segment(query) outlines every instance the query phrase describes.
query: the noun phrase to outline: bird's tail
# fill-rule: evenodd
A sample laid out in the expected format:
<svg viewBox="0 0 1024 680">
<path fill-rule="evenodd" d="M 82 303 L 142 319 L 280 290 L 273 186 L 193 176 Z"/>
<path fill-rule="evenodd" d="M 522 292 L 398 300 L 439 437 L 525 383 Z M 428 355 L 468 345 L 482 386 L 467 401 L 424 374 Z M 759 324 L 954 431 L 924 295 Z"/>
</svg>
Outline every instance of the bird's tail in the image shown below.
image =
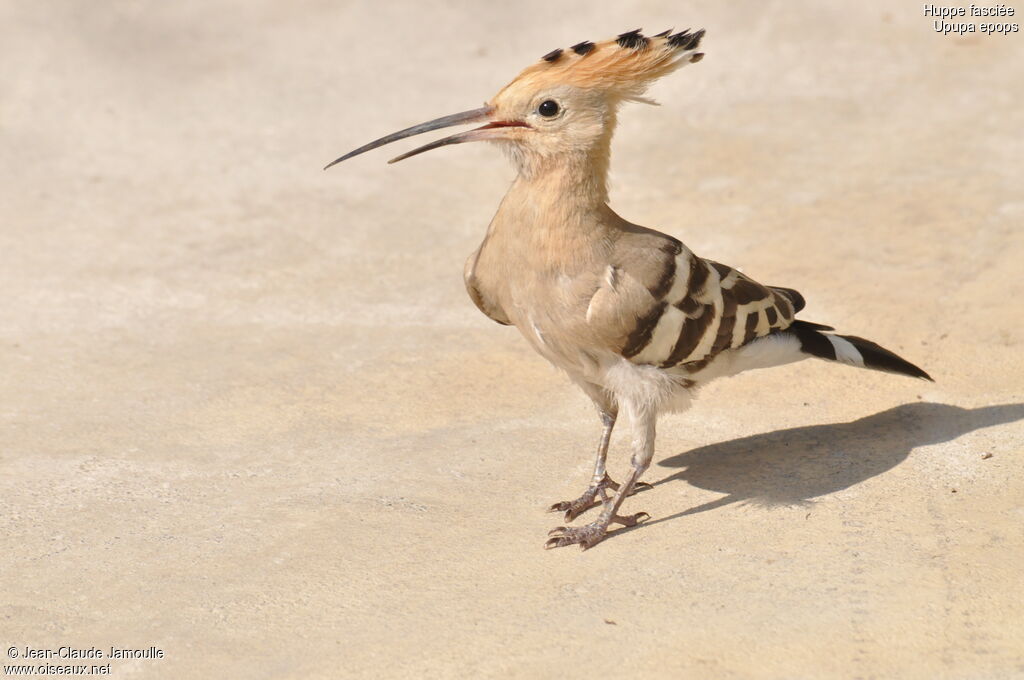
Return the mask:
<svg viewBox="0 0 1024 680">
<path fill-rule="evenodd" d="M 931 377 L 922 369 L 875 343 L 860 337 L 834 334 L 832 327 L 805 321 L 796 320 L 785 332 L 794 335 L 800 344 L 800 351 L 806 355 L 850 365 L 909 376 L 934 381 Z"/>
</svg>

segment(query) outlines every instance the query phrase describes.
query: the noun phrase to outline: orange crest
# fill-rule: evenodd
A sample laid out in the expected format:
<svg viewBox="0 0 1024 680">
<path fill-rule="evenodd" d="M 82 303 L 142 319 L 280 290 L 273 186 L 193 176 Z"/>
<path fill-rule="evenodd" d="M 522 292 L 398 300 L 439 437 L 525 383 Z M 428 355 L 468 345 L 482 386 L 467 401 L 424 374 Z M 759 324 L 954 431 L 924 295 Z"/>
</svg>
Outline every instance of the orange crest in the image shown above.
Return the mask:
<svg viewBox="0 0 1024 680">
<path fill-rule="evenodd" d="M 566 49 L 556 49 L 546 55 L 537 63 L 525 69 L 503 90 L 515 85 L 524 85 L 531 88 L 549 85 L 565 85 L 606 90 L 626 99 L 639 97 L 653 81 L 669 73 L 684 64 L 699 61 L 704 54 L 695 52 L 705 32 L 703 28 L 691 34 L 688 30 L 673 34 L 669 30 L 647 38 L 637 29 L 620 35 L 616 38 L 596 43 L 585 41 Z"/>
</svg>

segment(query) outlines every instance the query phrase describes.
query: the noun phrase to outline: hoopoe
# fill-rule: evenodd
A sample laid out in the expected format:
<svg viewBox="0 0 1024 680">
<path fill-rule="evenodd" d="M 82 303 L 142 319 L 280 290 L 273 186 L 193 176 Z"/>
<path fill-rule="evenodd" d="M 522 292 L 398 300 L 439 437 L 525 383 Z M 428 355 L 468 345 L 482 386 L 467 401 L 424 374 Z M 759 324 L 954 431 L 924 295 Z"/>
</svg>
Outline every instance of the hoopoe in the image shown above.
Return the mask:
<svg viewBox="0 0 1024 680">
<path fill-rule="evenodd" d="M 432 130 L 467 123 L 484 125 L 430 143 L 391 159 L 391 163 L 443 146 L 474 141 L 498 142 L 518 171 L 479 248 L 469 257 L 464 270 L 466 289 L 479 310 L 497 323 L 515 326 L 538 353 L 566 373 L 595 403 L 603 426 L 591 483 L 581 497 L 551 506 L 570 522 L 590 507 L 604 506 L 597 520 L 581 526 L 561 526 L 549 532 L 548 548 L 577 544 L 586 549 L 603 539 L 612 523 L 632 526 L 649 517 L 646 513 L 619 515 L 624 499 L 636 491 L 653 458 L 657 415 L 686 409 L 699 387 L 716 378 L 811 357 L 931 380 L 923 370 L 867 339 L 834 333 L 832 327 L 796 319 L 806 302 L 794 289 L 762 285 L 734 268 L 699 257 L 673 236 L 625 221 L 608 206 L 607 181 L 611 140 L 621 103 L 641 100 L 652 81 L 704 56 L 697 50 L 705 31 L 663 32 L 647 38 L 638 29 L 601 42 L 583 42 L 550 52 L 523 71 L 481 108 L 450 115 L 388 135 L 338 158 L 327 167 L 386 144 Z M 632 424 L 632 470 L 625 482 L 617 485 L 605 471 L 610 435 L 620 413 Z"/>
</svg>

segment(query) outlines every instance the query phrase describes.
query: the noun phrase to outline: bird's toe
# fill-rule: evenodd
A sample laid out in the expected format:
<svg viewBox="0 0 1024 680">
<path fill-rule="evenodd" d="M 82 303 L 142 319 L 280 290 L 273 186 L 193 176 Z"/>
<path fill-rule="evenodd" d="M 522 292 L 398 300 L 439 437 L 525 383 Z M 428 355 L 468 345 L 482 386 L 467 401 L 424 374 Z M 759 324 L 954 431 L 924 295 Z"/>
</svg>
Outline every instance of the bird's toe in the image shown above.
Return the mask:
<svg viewBox="0 0 1024 680">
<path fill-rule="evenodd" d="M 650 519 L 650 515 L 644 511 L 633 515 L 622 516 L 617 515 L 612 518 L 612 521 L 619 523 L 627 527 L 632 527 L 642 523 Z"/>
<path fill-rule="evenodd" d="M 595 545 L 603 539 L 607 532 L 607 524 L 598 521 L 581 527 L 569 527 L 561 526 L 551 530 L 548 534 L 550 538 L 545 544 L 545 549 L 549 549 L 577 544 L 584 550 Z"/>
<path fill-rule="evenodd" d="M 566 522 L 570 522 L 587 510 L 600 504 L 602 502 L 597 499 L 597 487 L 591 487 L 578 498 L 570 501 L 564 501 L 556 503 L 550 506 L 548 512 L 565 512 L 564 518 Z"/>
</svg>

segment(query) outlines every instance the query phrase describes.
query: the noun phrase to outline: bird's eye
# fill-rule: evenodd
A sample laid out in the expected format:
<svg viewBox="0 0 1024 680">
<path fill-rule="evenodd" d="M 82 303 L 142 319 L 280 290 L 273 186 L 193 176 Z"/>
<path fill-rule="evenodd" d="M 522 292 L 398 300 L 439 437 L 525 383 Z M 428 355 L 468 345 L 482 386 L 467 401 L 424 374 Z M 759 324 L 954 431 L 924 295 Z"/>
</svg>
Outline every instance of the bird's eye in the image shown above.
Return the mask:
<svg viewBox="0 0 1024 680">
<path fill-rule="evenodd" d="M 540 115 L 550 118 L 558 114 L 559 110 L 559 106 L 554 100 L 546 100 L 539 105 L 538 110 Z"/>
</svg>

